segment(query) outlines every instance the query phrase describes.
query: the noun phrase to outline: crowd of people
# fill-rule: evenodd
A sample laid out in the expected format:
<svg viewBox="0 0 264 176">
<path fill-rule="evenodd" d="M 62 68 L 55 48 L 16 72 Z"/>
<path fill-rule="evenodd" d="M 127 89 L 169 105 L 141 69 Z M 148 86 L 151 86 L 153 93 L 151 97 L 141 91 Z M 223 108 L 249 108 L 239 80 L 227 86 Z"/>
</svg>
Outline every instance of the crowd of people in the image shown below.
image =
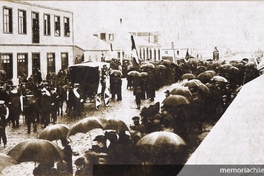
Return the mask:
<svg viewBox="0 0 264 176">
<path fill-rule="evenodd" d="M 188 144 L 192 140 L 194 135 L 203 131 L 203 125 L 208 122 L 215 123 L 221 116 L 234 99 L 237 94 L 243 85 L 257 77 L 259 73 L 255 63 L 245 59 L 238 61 L 231 61 L 227 63 L 224 61 L 206 61 L 194 59 L 187 60 L 180 60 L 176 63 L 165 60 L 157 62 L 150 62 L 144 63 L 137 67 L 130 65 L 127 69 L 127 89 L 133 89 L 133 93 L 137 107 L 141 110 L 138 116 L 132 117 L 133 123 L 130 127 L 129 135 L 126 131 L 105 131 L 104 135 L 97 136 L 94 140 L 97 143 L 81 157 L 74 161 L 77 169 L 75 175 L 92 175 L 93 171 L 93 165 L 110 164 L 143 164 L 136 147 L 137 142 L 144 136 L 156 131 L 168 131 L 176 133 L 184 139 Z M 71 83 L 70 79 L 66 70 L 60 70 L 58 74 L 49 73 L 44 81 L 41 78 L 41 74 L 38 69 L 33 75 L 28 78 L 21 78 L 19 86 L 15 86 L 8 81 L 1 82 L 0 89 L 0 136 L 5 146 L 7 142 L 5 132 L 5 127 L 9 122 L 13 128 L 19 128 L 19 116 L 23 113 L 27 126 L 27 132 L 31 133 L 31 127 L 33 124 L 33 131 L 37 132 L 37 124 L 41 124 L 44 129 L 50 123 L 56 123 L 58 114 L 64 114 L 62 106 L 65 101 L 66 105 L 66 113 L 74 118 L 81 118 L 81 115 L 86 97 L 78 83 Z M 141 101 L 148 99 L 153 102 L 155 98 L 155 92 L 166 85 L 171 85 L 172 88 L 181 87 L 186 87 L 190 92 L 191 96 L 186 98 L 189 103 L 178 105 L 159 102 L 141 109 Z M 50 175 L 55 174 L 73 175 L 72 152 L 67 140 L 62 142 L 67 157 L 63 162 L 56 163 L 57 167 L 55 172 L 53 162 L 45 165 L 41 164 L 34 170 L 34 175 L 41 175 L 40 172 L 48 172 Z M 110 76 L 110 89 L 113 100 L 117 94 L 117 101 L 122 101 L 122 73 L 120 70 L 119 63 L 114 62 L 111 66 L 110 70 L 104 70 L 105 74 L 101 74 L 100 81 L 102 85 L 102 94 L 105 89 L 105 77 Z M 164 96 L 165 99 L 173 95 L 171 90 L 166 90 Z M 208 72 L 212 73 L 211 77 L 207 78 L 200 75 Z M 132 71 L 136 71 L 140 73 L 138 76 L 128 74 Z M 221 81 L 213 79 L 216 76 L 220 76 L 225 79 Z M 185 74 L 192 74 L 193 77 L 184 77 Z M 194 81 L 196 84 L 186 84 L 190 81 Z M 160 164 L 158 160 L 153 164 Z M 98 173 L 103 170 L 97 169 Z"/>
</svg>

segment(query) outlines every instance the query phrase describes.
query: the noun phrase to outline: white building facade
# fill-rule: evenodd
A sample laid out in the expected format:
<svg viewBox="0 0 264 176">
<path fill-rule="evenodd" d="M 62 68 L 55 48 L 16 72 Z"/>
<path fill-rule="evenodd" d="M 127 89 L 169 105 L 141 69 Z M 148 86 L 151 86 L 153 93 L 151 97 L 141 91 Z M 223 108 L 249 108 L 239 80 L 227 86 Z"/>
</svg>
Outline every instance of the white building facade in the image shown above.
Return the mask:
<svg viewBox="0 0 264 176">
<path fill-rule="evenodd" d="M 22 2 L 0 1 L 0 20 L 2 24 L 0 27 L 0 57 L 1 59 L 0 70 L 5 70 L 8 78 L 12 80 L 14 85 L 18 85 L 18 76 L 27 75 L 27 77 L 33 74 L 34 70 L 40 69 L 43 79 L 45 79 L 48 72 L 57 72 L 61 69 L 65 69 L 69 65 L 74 63 L 73 48 L 74 41 L 73 26 L 73 14 L 72 12 L 36 5 L 29 3 Z"/>
</svg>

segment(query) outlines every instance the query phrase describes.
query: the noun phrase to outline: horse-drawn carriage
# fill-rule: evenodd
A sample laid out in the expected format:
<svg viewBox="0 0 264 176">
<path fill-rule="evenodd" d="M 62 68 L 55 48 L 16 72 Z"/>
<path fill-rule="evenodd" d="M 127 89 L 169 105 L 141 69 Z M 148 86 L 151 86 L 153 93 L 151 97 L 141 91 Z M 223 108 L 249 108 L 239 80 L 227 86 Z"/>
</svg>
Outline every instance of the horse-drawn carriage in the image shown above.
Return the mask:
<svg viewBox="0 0 264 176">
<path fill-rule="evenodd" d="M 79 83 L 81 89 L 83 93 L 86 100 L 90 100 L 90 102 L 95 103 L 95 108 L 98 109 L 102 103 L 103 100 L 105 106 L 108 106 L 110 101 L 110 93 L 109 78 L 108 71 L 110 67 L 110 64 L 106 62 L 88 62 L 86 63 L 82 63 L 69 66 L 70 72 L 70 79 L 71 83 Z"/>
</svg>

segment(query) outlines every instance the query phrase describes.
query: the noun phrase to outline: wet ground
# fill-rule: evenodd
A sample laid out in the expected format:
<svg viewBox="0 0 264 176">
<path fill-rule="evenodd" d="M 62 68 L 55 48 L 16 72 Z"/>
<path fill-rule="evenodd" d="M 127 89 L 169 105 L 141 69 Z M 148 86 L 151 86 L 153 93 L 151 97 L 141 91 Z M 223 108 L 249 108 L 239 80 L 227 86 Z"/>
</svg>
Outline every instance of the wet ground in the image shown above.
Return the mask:
<svg viewBox="0 0 264 176">
<path fill-rule="evenodd" d="M 110 105 L 106 107 L 102 105 L 97 111 L 95 108 L 95 103 L 85 102 L 85 109 L 83 113 L 83 117 L 92 116 L 107 118 L 121 119 L 128 124 L 131 124 L 132 122 L 131 118 L 136 115 L 139 115 L 140 110 L 136 109 L 136 106 L 132 90 L 126 89 L 126 79 L 123 79 L 122 86 L 122 101 L 111 100 Z M 11 126 L 7 126 L 6 130 L 8 139 L 7 145 L 4 149 L 3 144 L 0 145 L 0 152 L 6 153 L 13 147 L 17 144 L 25 140 L 33 138 L 37 138 L 39 134 L 43 129 L 39 124 L 38 127 L 37 132 L 32 132 L 28 135 L 26 125 L 24 122 L 24 118 L 25 117 L 21 116 L 20 121 L 20 127 L 14 130 Z M 94 130 L 84 134 L 79 133 L 70 137 L 72 141 L 71 145 L 73 150 L 76 154 L 76 156 L 73 156 L 73 161 L 79 157 L 84 151 L 89 149 L 93 143 L 92 139 L 99 134 L 103 134 L 103 130 Z M 26 162 L 28 163 L 23 163 L 6 168 L 2 171 L 2 175 L 15 176 L 19 175 L 28 176 L 33 176 L 32 172 L 37 163 L 31 162 Z M 155 101 L 153 102 L 146 100 L 142 101 L 141 109 L 145 106 L 147 107 L 151 104 L 158 102 L 162 102 L 165 97 L 164 90 L 171 89 L 170 86 L 165 86 L 157 91 L 156 94 Z M 209 132 L 213 126 L 212 124 L 205 124 L 203 132 L 197 136 L 195 140 L 195 144 L 190 151 L 190 155 L 196 148 Z M 65 114 L 63 116 L 59 116 L 57 123 L 61 123 L 65 124 L 69 126 L 78 121 L 78 119 L 74 119 Z M 61 146 L 60 141 L 53 141 L 60 146 Z"/>
</svg>

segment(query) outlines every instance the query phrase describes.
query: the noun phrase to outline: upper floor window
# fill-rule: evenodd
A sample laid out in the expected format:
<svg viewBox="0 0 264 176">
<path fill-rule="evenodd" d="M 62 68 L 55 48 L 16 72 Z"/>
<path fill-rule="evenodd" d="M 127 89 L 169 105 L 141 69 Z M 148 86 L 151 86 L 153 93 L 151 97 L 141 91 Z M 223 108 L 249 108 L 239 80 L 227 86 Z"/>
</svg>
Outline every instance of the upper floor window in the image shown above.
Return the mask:
<svg viewBox="0 0 264 176">
<path fill-rule="evenodd" d="M 3 32 L 6 33 L 12 33 L 13 31 L 12 15 L 12 9 L 10 8 L 4 7 L 3 12 Z"/>
<path fill-rule="evenodd" d="M 50 15 L 46 14 L 44 14 L 44 35 L 50 35 Z"/>
<path fill-rule="evenodd" d="M 27 33 L 27 29 L 26 16 L 26 11 L 22 10 L 19 10 L 18 13 L 18 33 L 21 34 L 25 34 Z"/>
<path fill-rule="evenodd" d="M 103 40 L 107 39 L 106 38 L 106 34 L 105 33 L 101 33 L 100 35 L 100 39 Z"/>
<path fill-rule="evenodd" d="M 55 30 L 54 29 L 55 33 L 54 35 L 57 37 L 60 36 L 61 31 L 60 22 L 60 17 L 59 16 L 55 16 L 54 18 L 54 22 Z"/>
<path fill-rule="evenodd" d="M 65 17 L 64 18 L 64 36 L 69 37 L 70 37 L 70 29 L 69 18 Z"/>
</svg>

